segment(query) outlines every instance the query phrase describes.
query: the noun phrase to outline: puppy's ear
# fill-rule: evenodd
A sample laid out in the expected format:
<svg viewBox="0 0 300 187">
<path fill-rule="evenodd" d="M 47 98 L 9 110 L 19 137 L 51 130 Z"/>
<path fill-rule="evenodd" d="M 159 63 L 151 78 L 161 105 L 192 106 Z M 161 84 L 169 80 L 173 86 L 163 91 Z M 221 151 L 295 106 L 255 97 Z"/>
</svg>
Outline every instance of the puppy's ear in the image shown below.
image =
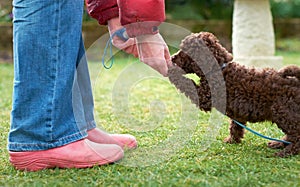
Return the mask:
<svg viewBox="0 0 300 187">
<path fill-rule="evenodd" d="M 233 58 L 232 54 L 228 52 L 226 48 L 223 47 L 216 36 L 211 33 L 207 32 L 200 32 L 198 37 L 204 41 L 207 46 L 214 55 L 218 62 L 222 64 L 225 63 L 231 62 L 233 59 Z"/>
<path fill-rule="evenodd" d="M 205 44 L 202 39 L 202 38 L 197 37 L 200 35 L 196 33 L 192 33 L 194 34 L 191 34 L 184 38 L 181 43 L 180 46 L 181 51 L 183 51 L 188 54 L 189 54 L 189 51 L 193 51 L 193 49 L 198 48 L 200 46 L 205 46 Z"/>
<path fill-rule="evenodd" d="M 198 34 L 192 34 L 186 37 L 182 42 L 180 46 L 182 52 L 183 51 L 191 60 L 189 61 L 194 63 L 192 64 L 196 64 L 197 67 L 207 67 L 209 63 L 210 64 L 214 64 L 216 61 L 214 54 L 207 42 L 211 42 L 209 40 L 205 40 L 208 38 L 203 38 L 199 35 L 208 36 L 212 36 L 208 33 L 202 33 Z M 219 63 L 215 63 L 216 65 Z"/>
<path fill-rule="evenodd" d="M 219 41 L 216 36 L 211 33 L 207 32 L 200 32 L 197 36 L 198 38 L 204 41 L 207 46 L 210 46 L 216 44 L 214 43 L 219 43 Z"/>
</svg>

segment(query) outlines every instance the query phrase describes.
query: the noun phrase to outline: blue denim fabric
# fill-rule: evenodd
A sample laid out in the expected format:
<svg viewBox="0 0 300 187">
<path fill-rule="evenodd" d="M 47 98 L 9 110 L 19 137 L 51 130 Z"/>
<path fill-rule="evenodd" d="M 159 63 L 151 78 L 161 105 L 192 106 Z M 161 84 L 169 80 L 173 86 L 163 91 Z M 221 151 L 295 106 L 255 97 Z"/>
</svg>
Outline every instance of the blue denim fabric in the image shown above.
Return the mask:
<svg viewBox="0 0 300 187">
<path fill-rule="evenodd" d="M 14 28 L 14 85 L 13 100 L 11 118 L 11 127 L 8 140 L 8 149 L 11 151 L 25 151 L 44 150 L 65 145 L 72 142 L 79 140 L 87 136 L 86 131 L 95 127 L 93 112 L 93 98 L 83 42 L 81 32 L 82 24 L 83 0 L 13 0 Z"/>
</svg>

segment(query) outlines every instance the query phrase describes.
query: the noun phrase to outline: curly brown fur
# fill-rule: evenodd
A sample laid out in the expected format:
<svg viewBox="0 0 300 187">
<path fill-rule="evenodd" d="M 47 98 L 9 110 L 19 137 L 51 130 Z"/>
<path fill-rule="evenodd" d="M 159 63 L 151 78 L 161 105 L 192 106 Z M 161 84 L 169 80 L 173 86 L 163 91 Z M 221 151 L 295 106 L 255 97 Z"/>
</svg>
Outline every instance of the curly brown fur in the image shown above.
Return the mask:
<svg viewBox="0 0 300 187">
<path fill-rule="evenodd" d="M 269 68 L 263 69 L 248 68 L 232 61 L 232 56 L 219 42 L 213 34 L 205 32 L 196 34 L 192 34 L 184 39 L 180 47 L 180 51 L 171 58 L 175 66 L 171 67 L 168 74 L 170 80 L 177 88 L 188 96 L 201 110 L 210 111 L 212 106 L 211 84 L 209 87 L 208 75 L 213 78 L 217 71 L 215 67 L 209 72 L 204 73 L 201 65 L 208 64 L 216 60 L 219 72 L 221 72 L 225 82 L 226 92 L 226 107 L 225 114 L 231 118 L 245 124 L 248 122 L 255 122 L 270 121 L 274 123 L 286 134 L 283 139 L 292 143 L 288 145 L 284 145 L 283 143 L 269 142 L 268 146 L 271 148 L 285 148 L 275 155 L 283 157 L 290 155 L 300 154 L 300 68 L 296 66 L 289 66 L 277 71 Z M 232 121 L 230 125 L 230 136 L 224 140 L 229 143 L 240 143 L 244 135 L 244 130 Z M 196 73 L 200 78 L 200 85 L 193 83 L 197 90 L 198 97 L 193 96 L 190 90 L 185 87 L 186 81 L 192 81 L 181 75 L 189 73 Z M 204 45 L 209 49 L 210 53 L 197 51 L 196 49 Z M 200 59 L 201 62 L 196 62 L 192 59 Z M 211 59 L 212 54 L 215 59 Z M 179 74 L 174 72 L 182 72 Z"/>
</svg>

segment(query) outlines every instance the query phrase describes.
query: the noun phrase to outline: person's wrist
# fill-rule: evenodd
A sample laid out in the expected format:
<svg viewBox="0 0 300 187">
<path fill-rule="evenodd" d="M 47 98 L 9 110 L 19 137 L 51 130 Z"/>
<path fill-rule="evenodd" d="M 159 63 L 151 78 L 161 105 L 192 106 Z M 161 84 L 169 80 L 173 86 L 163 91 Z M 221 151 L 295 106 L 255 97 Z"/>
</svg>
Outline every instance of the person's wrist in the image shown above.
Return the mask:
<svg viewBox="0 0 300 187">
<path fill-rule="evenodd" d="M 111 33 L 111 34 L 120 29 L 123 28 L 123 27 L 120 22 L 119 17 L 114 17 L 116 18 L 113 18 L 109 20 L 108 21 L 108 26 L 109 30 Z"/>
<path fill-rule="evenodd" d="M 158 33 L 159 33 L 158 24 L 159 26 L 160 22 L 156 22 L 150 21 L 152 22 L 138 22 L 129 24 L 124 26 L 126 29 L 127 33 L 129 37 L 136 37 L 142 35 L 154 35 Z"/>
</svg>

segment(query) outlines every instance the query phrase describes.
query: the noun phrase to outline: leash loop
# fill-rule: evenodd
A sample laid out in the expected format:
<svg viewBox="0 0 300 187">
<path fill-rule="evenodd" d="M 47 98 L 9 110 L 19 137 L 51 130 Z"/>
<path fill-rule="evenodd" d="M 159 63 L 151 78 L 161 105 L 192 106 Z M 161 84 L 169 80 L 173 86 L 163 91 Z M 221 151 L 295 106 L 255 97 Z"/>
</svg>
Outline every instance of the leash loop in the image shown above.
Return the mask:
<svg viewBox="0 0 300 187">
<path fill-rule="evenodd" d="M 129 38 L 126 32 L 126 28 L 122 28 L 118 30 L 113 33 L 108 40 L 104 49 L 104 52 L 102 58 L 102 64 L 105 69 L 109 69 L 113 66 L 114 62 L 114 59 L 112 49 L 112 44 L 113 46 L 112 41 L 114 36 L 115 36 L 119 37 L 122 41 L 126 42 Z M 107 52 L 107 51 L 109 47 L 110 63 L 108 66 L 105 64 L 105 59 Z"/>
</svg>

